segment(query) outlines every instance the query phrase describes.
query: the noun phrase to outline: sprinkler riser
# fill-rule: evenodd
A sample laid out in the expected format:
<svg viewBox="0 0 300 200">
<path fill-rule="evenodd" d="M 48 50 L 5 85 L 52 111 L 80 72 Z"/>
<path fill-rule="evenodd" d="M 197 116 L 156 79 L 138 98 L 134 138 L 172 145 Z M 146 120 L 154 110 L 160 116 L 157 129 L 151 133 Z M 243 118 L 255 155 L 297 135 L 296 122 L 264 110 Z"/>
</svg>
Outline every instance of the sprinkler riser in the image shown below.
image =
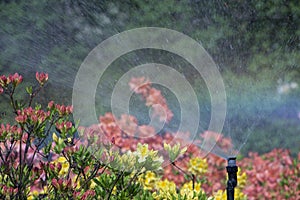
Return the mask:
<svg viewBox="0 0 300 200">
<path fill-rule="evenodd" d="M 232 157 L 228 159 L 228 166 L 226 168 L 228 174 L 227 189 L 226 187 L 227 193 L 227 200 L 234 200 L 234 189 L 237 185 L 237 177 L 238 167 L 236 165 L 236 158 L 234 157 Z"/>
</svg>

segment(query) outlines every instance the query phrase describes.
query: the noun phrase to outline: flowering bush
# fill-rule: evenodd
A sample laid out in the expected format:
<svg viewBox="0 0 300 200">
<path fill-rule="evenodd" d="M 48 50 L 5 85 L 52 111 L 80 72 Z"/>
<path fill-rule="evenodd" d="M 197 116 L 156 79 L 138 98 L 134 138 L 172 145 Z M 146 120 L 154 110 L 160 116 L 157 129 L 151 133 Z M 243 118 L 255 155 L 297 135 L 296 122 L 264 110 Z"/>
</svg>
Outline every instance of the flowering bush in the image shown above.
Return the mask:
<svg viewBox="0 0 300 200">
<path fill-rule="evenodd" d="M 14 97 L 18 87 L 24 78 L 18 74 L 6 76 L 0 76 L 0 93 L 9 97 L 15 118 L 13 124 L 0 124 L 0 199 L 187 199 L 226 199 L 226 193 L 225 189 L 226 181 L 225 162 L 223 158 L 211 155 L 204 158 L 204 153 L 195 144 L 190 144 L 182 137 L 175 137 L 170 133 L 155 135 L 154 127 L 139 124 L 135 116 L 123 115 L 118 119 L 111 112 L 99 117 L 99 123 L 88 127 L 78 127 L 72 119 L 73 106 L 60 105 L 50 101 L 45 108 L 38 104 L 34 104 L 34 99 L 46 84 L 48 79 L 48 74 L 36 72 L 37 87 L 30 86 L 25 89 L 28 95 L 27 101 L 19 101 Z M 248 157 L 239 160 L 238 183 L 235 193 L 235 199 L 297 199 L 300 195 L 300 152 L 297 159 L 292 158 L 287 150 L 275 150 L 267 154 L 259 156 L 255 153 L 250 153 Z M 173 115 L 160 91 L 152 87 L 149 80 L 142 78 L 135 78 L 129 83 L 132 90 L 143 97 L 147 106 L 153 106 L 158 105 L 168 112 L 163 112 L 154 108 L 153 114 L 161 120 L 171 121 Z M 220 141 L 217 148 L 229 148 L 232 144 L 230 140 L 217 133 L 206 131 L 198 136 Z"/>
</svg>

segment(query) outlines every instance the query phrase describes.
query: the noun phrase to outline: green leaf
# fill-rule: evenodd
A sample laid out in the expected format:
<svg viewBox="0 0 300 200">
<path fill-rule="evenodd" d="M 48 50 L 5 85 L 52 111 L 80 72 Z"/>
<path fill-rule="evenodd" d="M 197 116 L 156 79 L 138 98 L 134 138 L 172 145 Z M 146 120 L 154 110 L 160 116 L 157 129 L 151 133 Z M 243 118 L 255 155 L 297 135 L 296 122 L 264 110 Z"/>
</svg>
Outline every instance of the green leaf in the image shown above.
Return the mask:
<svg viewBox="0 0 300 200">
<path fill-rule="evenodd" d="M 32 86 L 28 86 L 27 88 L 26 86 L 26 92 L 30 95 L 32 95 Z"/>
</svg>

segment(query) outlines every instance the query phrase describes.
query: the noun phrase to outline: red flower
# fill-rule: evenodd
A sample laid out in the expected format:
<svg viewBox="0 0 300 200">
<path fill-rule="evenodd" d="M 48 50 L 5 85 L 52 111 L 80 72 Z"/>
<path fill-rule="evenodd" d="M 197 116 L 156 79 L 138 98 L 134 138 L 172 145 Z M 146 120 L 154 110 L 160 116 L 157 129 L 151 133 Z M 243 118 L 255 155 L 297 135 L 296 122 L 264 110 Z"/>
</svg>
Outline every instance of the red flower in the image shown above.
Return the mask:
<svg viewBox="0 0 300 200">
<path fill-rule="evenodd" d="M 42 73 L 36 72 L 36 78 L 40 85 L 43 85 L 47 82 L 48 78 L 48 74 L 46 73 L 40 72 Z"/>
<path fill-rule="evenodd" d="M 2 94 L 4 90 L 3 89 L 0 85 L 0 94 Z"/>
</svg>

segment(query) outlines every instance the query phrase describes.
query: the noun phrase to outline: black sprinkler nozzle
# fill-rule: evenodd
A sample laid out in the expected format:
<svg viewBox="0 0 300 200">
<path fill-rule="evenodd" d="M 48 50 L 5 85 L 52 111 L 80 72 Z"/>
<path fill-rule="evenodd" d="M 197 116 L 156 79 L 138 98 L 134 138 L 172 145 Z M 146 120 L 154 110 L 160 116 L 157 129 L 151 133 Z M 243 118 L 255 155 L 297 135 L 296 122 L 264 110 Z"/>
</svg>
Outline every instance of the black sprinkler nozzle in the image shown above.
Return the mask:
<svg viewBox="0 0 300 200">
<path fill-rule="evenodd" d="M 234 200 L 234 190 L 237 185 L 237 177 L 238 167 L 236 165 L 236 157 L 229 157 L 228 160 L 228 166 L 226 167 L 228 175 L 227 188 L 226 187 L 227 193 L 227 200 Z"/>
</svg>

